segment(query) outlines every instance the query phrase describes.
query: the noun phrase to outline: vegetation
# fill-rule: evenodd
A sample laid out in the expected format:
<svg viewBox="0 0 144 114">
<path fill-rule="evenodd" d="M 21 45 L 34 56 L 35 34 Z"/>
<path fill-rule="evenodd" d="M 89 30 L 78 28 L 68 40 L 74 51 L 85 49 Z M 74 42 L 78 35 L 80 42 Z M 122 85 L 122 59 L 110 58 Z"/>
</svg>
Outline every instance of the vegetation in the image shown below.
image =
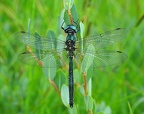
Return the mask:
<svg viewBox="0 0 144 114">
<path fill-rule="evenodd" d="M 126 61 L 120 66 L 112 68 L 100 69 L 95 69 L 95 73 L 89 75 L 93 75 L 92 80 L 92 98 L 92 102 L 94 102 L 93 110 L 88 110 L 88 107 L 85 103 L 80 87 L 75 83 L 75 105 L 73 109 L 67 108 L 63 103 L 61 99 L 60 94 L 55 90 L 54 86 L 44 74 L 42 69 L 26 65 L 18 61 L 17 57 L 25 48 L 15 37 L 15 33 L 22 30 L 27 30 L 28 26 L 28 20 L 31 19 L 31 24 L 30 28 L 31 32 L 38 32 L 39 34 L 46 35 L 49 29 L 55 32 L 56 36 L 60 34 L 65 35 L 61 29 L 62 9 L 64 8 L 63 1 L 55 0 L 42 0 L 44 1 L 37 0 L 33 1 L 19 0 L 21 1 L 15 0 L 11 1 L 7 0 L 1 0 L 0 3 L 0 73 L 0 113 L 3 114 L 31 113 L 38 114 L 46 113 L 51 114 L 58 114 L 77 113 L 71 111 L 77 111 L 78 114 L 92 113 L 119 114 L 140 114 L 144 112 L 143 105 L 144 107 L 144 90 L 143 86 L 144 78 L 143 76 L 144 72 L 144 65 L 143 61 L 144 55 L 142 50 L 144 50 L 144 34 L 143 30 L 144 24 L 143 18 L 144 19 L 144 1 L 132 0 L 122 1 L 108 0 L 103 1 L 99 0 L 80 0 L 74 1 L 80 21 L 82 21 L 85 27 L 84 33 L 84 37 L 92 35 L 101 33 L 105 31 L 120 27 L 128 29 L 128 34 L 118 46 L 120 49 L 126 53 L 128 57 Z M 62 76 L 62 81 L 66 82 L 68 74 L 68 72 L 59 69 L 56 74 L 56 83 L 60 83 L 58 81 Z M 77 81 L 79 77 L 82 78 L 77 68 L 74 71 L 75 80 Z"/>
</svg>

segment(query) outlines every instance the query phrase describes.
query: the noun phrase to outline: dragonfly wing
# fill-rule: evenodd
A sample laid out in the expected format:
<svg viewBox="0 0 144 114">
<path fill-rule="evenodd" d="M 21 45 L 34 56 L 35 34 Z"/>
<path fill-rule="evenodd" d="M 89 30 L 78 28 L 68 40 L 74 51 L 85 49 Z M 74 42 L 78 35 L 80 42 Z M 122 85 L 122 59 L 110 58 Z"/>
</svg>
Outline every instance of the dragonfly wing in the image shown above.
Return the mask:
<svg viewBox="0 0 144 114">
<path fill-rule="evenodd" d="M 77 41 L 76 46 L 79 51 L 87 50 L 86 49 L 87 47 L 92 44 L 95 48 L 97 50 L 106 49 L 104 48 L 110 47 L 117 42 L 121 40 L 125 36 L 127 32 L 126 30 L 121 28 L 119 28 L 109 31 L 105 32 L 105 33 L 89 37 L 82 40 Z"/>
<path fill-rule="evenodd" d="M 82 59 L 86 57 L 84 56 L 89 56 L 86 58 L 93 58 L 92 61 L 93 68 L 94 67 L 104 67 L 114 65 L 118 65 L 124 62 L 127 57 L 128 56 L 124 53 L 120 51 L 109 51 L 106 50 L 102 51 L 95 51 L 95 55 L 93 51 L 90 51 L 83 54 L 79 53 L 77 55 L 79 59 L 80 61 L 81 59 L 81 63 L 83 62 L 87 62 L 87 60 L 82 61 L 84 60 Z M 83 63 L 84 65 L 86 64 L 84 63 Z"/>
<path fill-rule="evenodd" d="M 33 52 L 25 52 L 19 55 L 18 59 L 22 62 L 29 65 L 33 66 L 42 67 L 58 68 L 65 66 L 66 64 L 66 62 L 64 58 L 62 58 L 66 56 L 66 52 L 64 51 L 60 53 L 58 53 L 53 51 L 51 52 L 45 52 L 41 53 Z"/>
<path fill-rule="evenodd" d="M 64 48 L 65 44 L 64 38 L 62 39 L 57 39 L 53 37 L 44 36 L 40 36 L 38 33 L 32 34 L 22 31 L 18 33 L 17 32 L 16 37 L 17 39 L 26 45 L 31 46 L 29 47 L 43 50 L 50 50 L 55 49 L 57 48 L 57 44 L 60 44 L 61 49 Z"/>
<path fill-rule="evenodd" d="M 65 43 L 64 38 L 61 34 L 58 38 L 57 40 L 54 36 L 55 35 L 48 35 L 48 37 L 46 36 L 40 36 L 38 33 L 32 34 L 25 32 L 22 31 L 22 32 L 17 33 L 17 39 L 18 39 L 27 46 L 27 51 L 19 55 L 18 59 L 22 62 L 27 64 L 29 65 L 41 67 L 45 67 L 58 68 L 64 66 L 67 61 L 66 61 L 65 57 L 67 57 L 67 54 L 64 48 L 65 48 Z"/>
</svg>

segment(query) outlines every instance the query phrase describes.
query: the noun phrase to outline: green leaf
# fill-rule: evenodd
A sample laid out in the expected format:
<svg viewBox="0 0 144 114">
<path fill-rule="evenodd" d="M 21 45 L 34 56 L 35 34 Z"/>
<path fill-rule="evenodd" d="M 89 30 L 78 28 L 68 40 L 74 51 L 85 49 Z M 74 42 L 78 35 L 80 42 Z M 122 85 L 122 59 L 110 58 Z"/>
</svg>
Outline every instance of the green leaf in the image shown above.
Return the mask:
<svg viewBox="0 0 144 114">
<path fill-rule="evenodd" d="M 105 113 L 101 111 L 102 112 L 95 113 L 98 114 L 105 114 Z"/>
<path fill-rule="evenodd" d="M 41 40 L 41 36 L 36 32 L 35 31 L 34 38 L 35 36 L 35 41 L 39 43 L 35 43 L 36 50 L 36 54 L 39 59 L 41 58 L 41 54 L 39 53 L 42 53 L 42 49 L 43 49 Z"/>
<path fill-rule="evenodd" d="M 106 106 L 105 102 L 100 103 L 102 104 L 96 104 L 96 112 L 100 112 L 99 113 L 103 112 L 105 114 L 111 114 L 112 112 L 111 113 L 111 108 L 108 106 Z"/>
<path fill-rule="evenodd" d="M 69 112 L 69 114 L 77 114 L 77 110 L 75 105 L 74 104 L 73 108 L 68 107 L 70 108 L 68 108 Z"/>
<path fill-rule="evenodd" d="M 82 40 L 81 51 L 83 54 L 83 35 L 84 29 L 84 25 L 81 21 L 80 24 L 80 36 Z"/>
<path fill-rule="evenodd" d="M 52 54 L 50 55 L 49 53 L 43 60 L 43 64 L 44 66 L 48 66 L 48 68 L 43 67 L 42 70 L 43 68 L 43 72 L 46 77 L 51 80 L 53 80 L 56 75 L 56 69 L 57 71 L 56 67 L 50 67 L 52 66 L 56 66 L 56 62 L 55 59 Z"/>
<path fill-rule="evenodd" d="M 63 0 L 65 10 L 67 10 L 71 9 L 74 3 L 74 0 Z"/>
<path fill-rule="evenodd" d="M 43 60 L 43 66 L 47 66 L 49 68 L 43 68 L 43 71 L 45 75 L 48 79 L 53 80 L 54 79 L 56 75 L 57 65 L 55 57 L 54 58 L 53 54 L 49 53 L 47 55 Z M 54 40 L 52 39 L 56 39 L 55 33 L 53 31 L 49 30 L 47 34 L 48 35 L 48 39 L 52 41 Z M 57 48 L 53 46 L 57 45 L 55 43 L 57 42 L 54 42 L 50 44 L 51 45 L 46 44 L 51 47 L 48 48 L 52 49 L 50 48 Z M 41 43 L 39 40 L 40 44 L 41 44 Z M 42 50 L 42 47 L 41 48 Z"/>
<path fill-rule="evenodd" d="M 69 95 L 68 86 L 67 86 L 64 84 L 63 83 L 61 90 L 61 97 L 63 104 L 67 107 L 69 107 Z"/>
<path fill-rule="evenodd" d="M 82 82 L 82 81 L 79 70 L 78 69 L 74 69 L 74 78 L 75 82 L 81 84 Z"/>
<path fill-rule="evenodd" d="M 52 40 L 57 38 L 56 37 L 55 33 L 51 30 L 49 30 L 47 34 L 48 35 L 48 39 L 54 41 Z M 57 42 L 52 42 L 55 43 L 56 43 Z M 55 45 L 56 45 L 57 44 L 55 44 Z"/>
<path fill-rule="evenodd" d="M 83 95 L 85 95 L 85 91 L 83 86 L 81 86 L 80 89 L 80 93 Z"/>
<path fill-rule="evenodd" d="M 133 111 L 129 101 L 128 100 L 128 105 L 130 112 L 130 114 L 133 114 Z"/>
<path fill-rule="evenodd" d="M 62 85 L 66 83 L 67 78 L 64 72 L 60 69 L 57 71 L 57 74 L 55 78 L 53 79 L 58 88 L 61 89 Z"/>
<path fill-rule="evenodd" d="M 138 108 L 140 104 L 144 103 L 144 97 L 141 97 L 141 98 L 137 100 L 135 104 L 133 106 L 133 111 L 137 109 L 135 108 Z"/>
<path fill-rule="evenodd" d="M 93 107 L 93 100 L 91 96 L 85 96 L 86 109 L 90 111 L 92 111 Z"/>
<path fill-rule="evenodd" d="M 93 45 L 89 45 L 87 49 L 86 54 L 84 56 L 81 66 L 81 72 L 87 72 L 87 71 L 92 64 L 93 62 L 94 56 L 92 55 L 95 55 L 95 47 L 94 49 Z M 89 53 L 90 52 L 92 53 Z"/>
<path fill-rule="evenodd" d="M 106 106 L 105 102 L 101 102 L 100 104 L 97 104 L 96 108 L 97 106 L 97 112 L 101 111 L 105 111 L 104 110 Z"/>
<path fill-rule="evenodd" d="M 61 51 L 62 50 L 58 50 L 64 48 L 65 46 L 64 42 L 63 44 L 60 42 L 58 42 L 57 45 L 57 49 L 56 49 L 59 54 Z M 58 40 L 65 41 L 65 40 L 64 36 L 60 34 L 58 37 Z"/>
<path fill-rule="evenodd" d="M 75 21 L 78 25 L 78 23 L 77 23 L 79 19 L 77 11 L 75 5 L 73 5 L 71 9 L 71 12 L 74 23 Z"/>
<path fill-rule="evenodd" d="M 30 31 L 31 19 L 29 17 L 28 24 L 28 33 L 30 33 Z"/>
<path fill-rule="evenodd" d="M 48 38 L 53 39 L 51 38 L 56 38 L 56 37 L 55 33 L 51 30 L 49 30 L 48 33 Z"/>
<path fill-rule="evenodd" d="M 76 26 L 78 26 L 78 18 L 79 20 L 78 16 L 75 5 L 73 5 L 70 11 L 71 11 L 72 18 L 75 23 L 73 24 Z M 64 20 L 66 25 L 72 24 L 70 22 L 70 21 L 67 11 L 65 11 L 64 14 Z"/>
<path fill-rule="evenodd" d="M 56 47 L 56 42 L 51 42 L 56 40 L 56 36 L 54 32 L 51 30 L 49 30 L 47 34 L 49 40 L 51 40 L 51 41 L 50 45 L 47 41 L 47 45 L 49 49 L 55 49 L 56 48 L 55 45 Z"/>
<path fill-rule="evenodd" d="M 87 78 L 86 76 L 87 80 L 88 80 L 94 76 L 95 75 L 94 70 L 94 68 L 92 64 L 87 71 Z"/>
<path fill-rule="evenodd" d="M 59 21 L 59 27 L 58 25 L 59 29 L 59 32 L 62 33 L 62 31 L 61 27 L 64 21 L 64 14 L 65 10 L 63 9 L 60 14 Z"/>
<path fill-rule="evenodd" d="M 80 33 L 81 39 L 83 39 L 84 27 L 84 25 L 81 21 L 80 24 Z"/>
<path fill-rule="evenodd" d="M 104 114 L 111 114 L 111 108 L 108 106 L 107 106 L 104 111 Z"/>
</svg>

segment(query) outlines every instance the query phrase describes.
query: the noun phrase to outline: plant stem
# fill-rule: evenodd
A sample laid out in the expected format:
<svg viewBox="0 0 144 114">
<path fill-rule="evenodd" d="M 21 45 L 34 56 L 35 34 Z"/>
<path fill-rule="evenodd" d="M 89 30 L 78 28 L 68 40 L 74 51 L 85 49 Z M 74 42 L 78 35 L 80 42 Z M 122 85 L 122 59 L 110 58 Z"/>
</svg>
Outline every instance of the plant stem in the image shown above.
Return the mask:
<svg viewBox="0 0 144 114">
<path fill-rule="evenodd" d="M 39 61 L 39 60 L 32 51 L 30 47 L 28 45 L 26 48 L 28 52 L 32 55 L 39 66 L 42 67 L 42 65 L 43 65 L 41 61 Z"/>
<path fill-rule="evenodd" d="M 59 95 L 60 95 L 60 92 L 53 80 L 51 80 L 49 79 L 50 82 L 53 86 Z"/>
<path fill-rule="evenodd" d="M 84 86 L 85 94 L 86 96 L 88 92 L 87 91 L 87 81 L 86 76 L 86 72 L 84 72 L 82 73 L 84 80 Z"/>
<path fill-rule="evenodd" d="M 70 22 L 73 26 L 73 22 L 72 15 L 70 9 L 67 10 L 67 11 L 70 21 Z"/>
<path fill-rule="evenodd" d="M 29 46 L 26 47 L 28 52 L 33 56 L 35 60 L 38 64 L 41 68 L 42 66 L 42 62 L 40 61 L 39 60 L 34 54 Z M 53 86 L 59 95 L 60 95 L 60 92 L 55 83 L 53 80 L 49 79 L 50 82 Z"/>
<path fill-rule="evenodd" d="M 135 27 L 137 27 L 141 24 L 144 19 L 144 15 L 143 14 L 136 24 Z"/>
<path fill-rule="evenodd" d="M 88 110 L 88 114 L 92 114 L 92 111 Z"/>
</svg>

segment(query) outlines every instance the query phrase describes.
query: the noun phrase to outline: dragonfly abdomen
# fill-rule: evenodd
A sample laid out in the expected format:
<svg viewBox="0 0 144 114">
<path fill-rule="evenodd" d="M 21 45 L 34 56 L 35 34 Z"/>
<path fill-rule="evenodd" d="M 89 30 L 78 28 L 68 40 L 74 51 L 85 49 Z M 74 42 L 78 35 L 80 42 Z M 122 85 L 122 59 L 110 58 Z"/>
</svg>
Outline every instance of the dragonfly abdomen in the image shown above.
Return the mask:
<svg viewBox="0 0 144 114">
<path fill-rule="evenodd" d="M 73 107 L 74 99 L 73 95 L 74 91 L 74 85 L 73 72 L 73 60 L 72 62 L 73 57 L 70 56 L 69 59 L 69 103 L 70 107 Z"/>
</svg>

